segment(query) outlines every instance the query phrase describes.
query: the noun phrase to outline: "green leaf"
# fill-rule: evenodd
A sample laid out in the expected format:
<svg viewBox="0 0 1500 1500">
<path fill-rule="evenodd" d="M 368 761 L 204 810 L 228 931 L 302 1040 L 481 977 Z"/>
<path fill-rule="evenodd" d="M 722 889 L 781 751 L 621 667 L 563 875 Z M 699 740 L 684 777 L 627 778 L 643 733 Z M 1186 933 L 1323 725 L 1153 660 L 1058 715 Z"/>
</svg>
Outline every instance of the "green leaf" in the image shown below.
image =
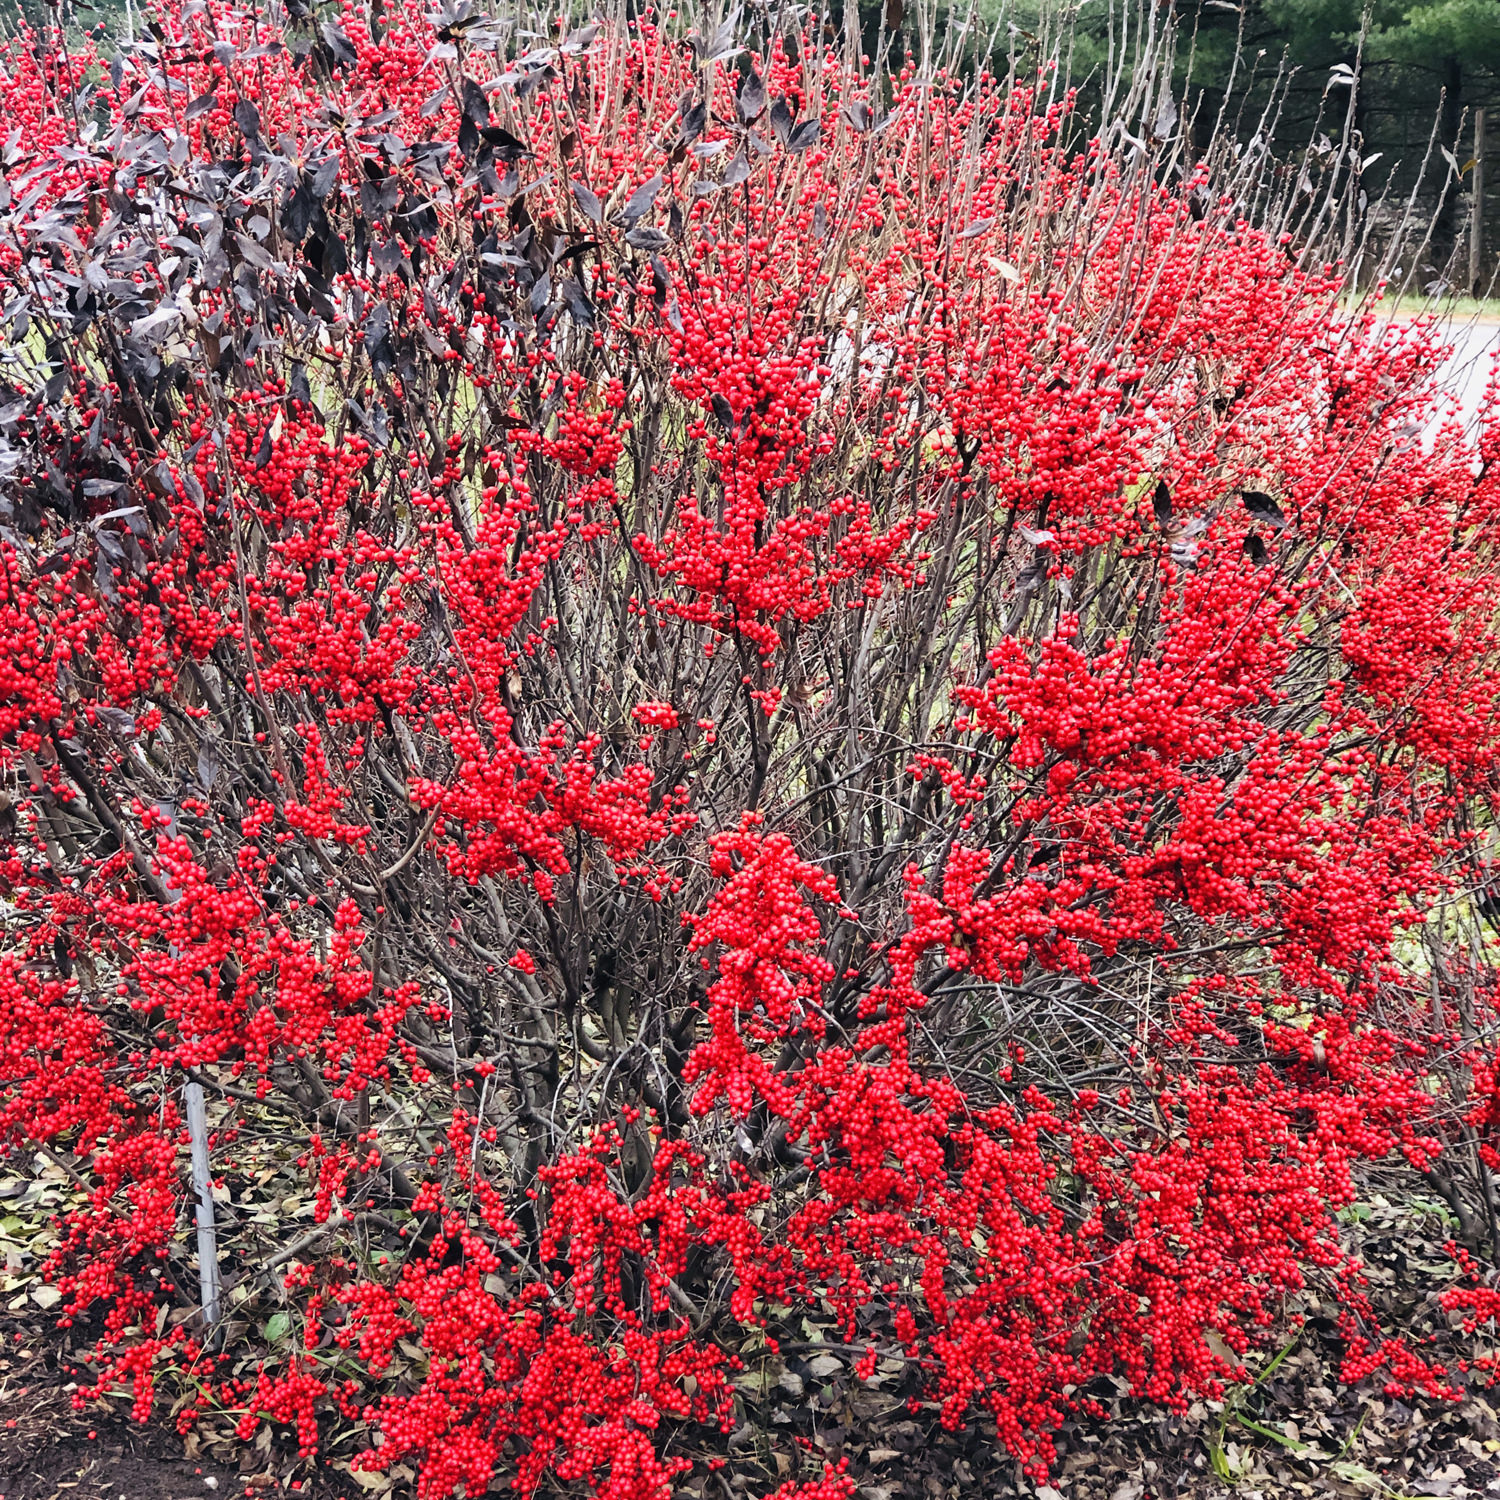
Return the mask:
<svg viewBox="0 0 1500 1500">
<path fill-rule="evenodd" d="M 291 1315 L 284 1311 L 273 1314 L 267 1322 L 264 1329 L 264 1335 L 269 1342 L 276 1343 L 285 1338 L 291 1329 Z"/>
<path fill-rule="evenodd" d="M 1290 1438 L 1284 1434 L 1237 1413 L 1236 1419 L 1242 1427 L 1263 1437 L 1270 1439 L 1295 1452 L 1304 1452 L 1311 1448 L 1309 1444 Z"/>
<path fill-rule="evenodd" d="M 1231 1470 L 1221 1441 L 1215 1440 L 1210 1443 L 1209 1450 L 1210 1462 L 1215 1474 L 1226 1483 L 1233 1483 L 1236 1476 Z"/>
</svg>

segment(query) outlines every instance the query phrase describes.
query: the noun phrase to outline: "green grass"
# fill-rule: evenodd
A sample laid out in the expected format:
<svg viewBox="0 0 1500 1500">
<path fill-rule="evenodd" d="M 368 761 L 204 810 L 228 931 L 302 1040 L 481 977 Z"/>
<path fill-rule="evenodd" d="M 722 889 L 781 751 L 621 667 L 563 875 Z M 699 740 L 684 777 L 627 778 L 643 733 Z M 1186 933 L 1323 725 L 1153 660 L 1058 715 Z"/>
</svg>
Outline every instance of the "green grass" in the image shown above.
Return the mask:
<svg viewBox="0 0 1500 1500">
<path fill-rule="evenodd" d="M 1500 320 L 1500 298 L 1450 297 L 1431 298 L 1418 294 L 1407 294 L 1399 296 L 1388 296 L 1379 302 L 1378 309 L 1381 315 L 1398 318 L 1408 318 L 1423 315 L 1435 315 L 1461 322 L 1478 317 Z M 1350 298 L 1346 304 L 1352 308 L 1356 299 Z"/>
</svg>

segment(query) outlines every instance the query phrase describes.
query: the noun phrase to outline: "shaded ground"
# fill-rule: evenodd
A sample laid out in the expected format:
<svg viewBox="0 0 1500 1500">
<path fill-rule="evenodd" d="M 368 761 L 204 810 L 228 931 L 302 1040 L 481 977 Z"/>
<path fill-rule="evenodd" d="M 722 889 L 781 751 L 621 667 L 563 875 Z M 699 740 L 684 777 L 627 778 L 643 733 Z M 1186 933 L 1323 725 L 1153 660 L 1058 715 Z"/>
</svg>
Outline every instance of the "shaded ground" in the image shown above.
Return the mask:
<svg viewBox="0 0 1500 1500">
<path fill-rule="evenodd" d="M 1112 1420 L 1069 1423 L 1059 1435 L 1060 1462 L 1050 1484 L 1038 1490 L 997 1447 L 992 1426 L 977 1422 L 961 1433 L 945 1433 L 930 1404 L 909 1412 L 905 1382 L 894 1372 L 869 1387 L 852 1377 L 851 1355 L 837 1344 L 801 1343 L 778 1359 L 745 1351 L 736 1433 L 724 1445 L 677 1448 L 692 1457 L 728 1456 L 728 1466 L 709 1475 L 701 1465 L 674 1493 L 683 1500 L 755 1500 L 789 1478 L 814 1476 L 826 1460 L 847 1459 L 861 1500 L 1253 1500 L 1419 1500 L 1475 1500 L 1500 1493 L 1500 1394 L 1459 1369 L 1459 1357 L 1488 1351 L 1484 1337 L 1459 1339 L 1437 1300 L 1455 1273 L 1442 1248 L 1447 1228 L 1436 1215 L 1376 1198 L 1349 1227 L 1369 1265 L 1369 1291 L 1384 1329 L 1400 1328 L 1426 1356 L 1446 1363 L 1459 1388 L 1458 1400 L 1394 1399 L 1373 1386 L 1346 1388 L 1335 1377 L 1341 1350 L 1329 1311 L 1311 1295 L 1300 1300 L 1305 1329 L 1225 1403 L 1195 1403 L 1184 1416 L 1132 1408 L 1112 1381 L 1098 1381 L 1092 1393 L 1115 1414 Z M 73 1411 L 63 1336 L 45 1313 L 11 1312 L 0 1328 L 0 1500 L 269 1500 L 273 1497 L 410 1500 L 410 1474 L 353 1477 L 344 1465 L 306 1466 L 288 1430 L 264 1430 L 253 1444 L 237 1443 L 230 1417 L 211 1418 L 183 1444 L 167 1423 L 143 1430 L 103 1407 Z M 511 1493 L 503 1476 L 492 1482 L 491 1493 Z"/>
<path fill-rule="evenodd" d="M 1126 1402 L 1121 1383 L 1101 1378 L 1089 1391 L 1113 1419 L 1069 1422 L 1059 1434 L 1059 1464 L 1042 1489 L 1023 1478 L 984 1420 L 951 1434 L 900 1361 L 881 1364 L 869 1385 L 854 1378 L 854 1359 L 831 1327 L 808 1320 L 777 1359 L 754 1332 L 740 1345 L 734 1433 L 727 1439 L 704 1428 L 676 1432 L 670 1451 L 697 1461 L 673 1500 L 760 1500 L 786 1480 L 817 1477 L 827 1461 L 847 1460 L 861 1500 L 1318 1500 L 1473 1500 L 1500 1495 L 1500 1391 L 1464 1369 L 1462 1361 L 1496 1356 L 1500 1332 L 1491 1326 L 1463 1336 L 1439 1300 L 1460 1276 L 1448 1246 L 1458 1227 L 1442 1204 L 1414 1193 L 1410 1176 L 1373 1173 L 1359 1202 L 1339 1214 L 1346 1246 L 1363 1258 L 1375 1323 L 1363 1331 L 1372 1340 L 1399 1333 L 1413 1351 L 1444 1366 L 1457 1389 L 1454 1400 L 1395 1398 L 1376 1381 L 1351 1389 L 1337 1380 L 1343 1352 L 1329 1294 L 1316 1288 L 1288 1301 L 1281 1344 L 1252 1359 L 1249 1379 L 1221 1403 L 1199 1402 L 1177 1415 Z M 56 1327 L 58 1294 L 37 1276 L 66 1187 L 40 1170 L 31 1181 L 0 1182 L 0 1243 L 6 1273 L 0 1287 L 0 1500 L 306 1500 L 412 1500 L 413 1474 L 354 1475 L 347 1464 L 366 1439 L 346 1427 L 316 1466 L 298 1457 L 294 1432 L 264 1425 L 249 1444 L 235 1437 L 236 1414 L 211 1415 L 184 1440 L 175 1434 L 169 1408 L 180 1389 L 165 1377 L 155 1425 L 144 1429 L 125 1420 L 129 1396 L 74 1410 L 78 1357 L 94 1335 Z M 285 1357 L 262 1344 L 244 1347 L 242 1374 L 264 1356 Z M 491 1493 L 511 1493 L 505 1474 L 491 1482 Z"/>
<path fill-rule="evenodd" d="M 1309 1354 L 1306 1370 L 1292 1356 L 1281 1366 L 1286 1376 L 1230 1414 L 1196 1408 L 1190 1417 L 1124 1417 L 1108 1424 L 1072 1427 L 1063 1434 L 1063 1458 L 1050 1486 L 1039 1490 L 998 1457 L 982 1429 L 944 1435 L 931 1420 L 893 1422 L 869 1434 L 878 1444 L 850 1440 L 841 1408 L 828 1408 L 807 1453 L 809 1473 L 823 1457 L 849 1456 L 861 1500 L 958 1500 L 1024 1496 L 1047 1500 L 1210 1500 L 1230 1496 L 1267 1500 L 1330 1496 L 1383 1500 L 1433 1496 L 1459 1500 L 1500 1493 L 1500 1425 L 1494 1405 L 1481 1394 L 1454 1406 L 1435 1402 L 1405 1403 L 1305 1382 L 1318 1362 Z M 76 1413 L 36 1353 L 1 1372 L 5 1425 L 0 1430 L 0 1495 L 9 1500 L 235 1500 L 244 1497 L 316 1496 L 334 1500 L 363 1493 L 346 1475 L 324 1468 L 312 1474 L 274 1449 L 251 1453 L 251 1472 L 212 1462 L 204 1452 L 187 1459 L 181 1442 L 160 1429 L 145 1430 L 108 1413 Z M 693 1476 L 676 1493 L 688 1500 L 731 1500 L 768 1493 L 763 1458 L 751 1442 L 719 1477 Z M 413 1492 L 407 1482 L 379 1492 L 403 1500 Z M 795 1425 L 810 1426 L 816 1396 Z M 16 1384 L 22 1370 L 40 1383 Z"/>
<path fill-rule="evenodd" d="M 237 1500 L 246 1490 L 233 1469 L 185 1456 L 184 1444 L 168 1429 L 139 1427 L 101 1406 L 81 1413 L 73 1409 L 69 1375 L 60 1362 L 63 1352 L 57 1330 L 43 1317 L 19 1317 L 12 1311 L 0 1323 L 0 1500 L 203 1500 Z"/>
</svg>

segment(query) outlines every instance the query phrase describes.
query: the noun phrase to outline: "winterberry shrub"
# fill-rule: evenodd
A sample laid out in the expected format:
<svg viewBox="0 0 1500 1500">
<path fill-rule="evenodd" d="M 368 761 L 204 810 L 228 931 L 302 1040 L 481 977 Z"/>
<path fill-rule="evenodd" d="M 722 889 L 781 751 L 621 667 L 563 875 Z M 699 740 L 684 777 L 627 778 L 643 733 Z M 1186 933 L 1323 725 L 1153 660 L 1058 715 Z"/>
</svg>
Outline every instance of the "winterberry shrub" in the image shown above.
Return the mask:
<svg viewBox="0 0 1500 1500">
<path fill-rule="evenodd" d="M 88 1190 L 49 1267 L 102 1390 L 132 1382 L 142 1418 L 168 1380 L 184 1428 L 210 1409 L 291 1428 L 307 1456 L 354 1427 L 366 1468 L 412 1461 L 424 1496 L 482 1493 L 494 1474 L 630 1500 L 666 1495 L 699 1443 L 735 1426 L 737 1350 L 806 1326 L 954 1426 L 979 1417 L 1039 1477 L 1058 1425 L 1109 1374 L 1168 1406 L 1214 1391 L 1312 1285 L 1344 1308 L 1347 1372 L 1440 1388 L 1446 1372 L 1373 1335 L 1338 1223 L 1362 1162 L 1391 1159 L 1464 1197 L 1499 1160 L 1484 951 L 1424 958 L 1431 911 L 1474 917 L 1495 788 L 1500 427 L 1433 426 L 1433 338 L 1342 311 L 1343 271 L 1251 156 L 1124 128 L 1159 111 L 1167 56 L 1143 55 L 1093 133 L 1049 66 L 1003 79 L 945 68 L 926 45 L 887 75 L 831 26 L 698 33 L 646 13 L 551 32 L 454 4 L 331 9 L 189 0 L 129 40 L 27 35 L 4 55 L 0 453 L 1 1141 L 23 1159 L 49 1153 Z M 216 1325 L 199 1314 L 185 1084 L 206 1091 L 224 1302 Z M 850 1482 L 820 1466 L 779 1493 L 833 1500 Z M 259 1187 L 278 1171 L 302 1185 L 266 1206 Z"/>
</svg>

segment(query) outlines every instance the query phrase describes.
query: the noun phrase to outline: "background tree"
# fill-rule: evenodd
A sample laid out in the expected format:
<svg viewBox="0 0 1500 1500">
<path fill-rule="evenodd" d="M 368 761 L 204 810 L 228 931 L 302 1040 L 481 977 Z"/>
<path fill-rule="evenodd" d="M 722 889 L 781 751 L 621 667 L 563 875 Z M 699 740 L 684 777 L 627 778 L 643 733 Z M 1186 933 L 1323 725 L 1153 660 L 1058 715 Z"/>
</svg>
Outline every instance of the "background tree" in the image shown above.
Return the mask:
<svg viewBox="0 0 1500 1500">
<path fill-rule="evenodd" d="M 1207 5 L 1197 11 L 1198 24 L 1221 34 L 1242 27 L 1247 48 L 1284 56 L 1300 73 L 1290 82 L 1276 137 L 1280 150 L 1297 152 L 1319 127 L 1338 135 L 1326 122 L 1329 80 L 1359 73 L 1350 104 L 1351 124 L 1358 143 L 1363 189 L 1372 200 L 1386 193 L 1396 202 L 1423 183 L 1423 201 L 1433 214 L 1433 232 L 1416 281 L 1419 290 L 1446 278 L 1450 289 L 1467 289 L 1466 237 L 1474 109 L 1500 105 L 1500 5 L 1491 0 L 1453 0 L 1435 5 L 1392 3 L 1365 7 L 1353 0 L 1265 0 L 1235 14 Z M 1222 87 L 1224 69 L 1221 61 L 1204 82 Z M 1342 104 L 1352 91 L 1340 81 L 1333 96 Z"/>
</svg>

